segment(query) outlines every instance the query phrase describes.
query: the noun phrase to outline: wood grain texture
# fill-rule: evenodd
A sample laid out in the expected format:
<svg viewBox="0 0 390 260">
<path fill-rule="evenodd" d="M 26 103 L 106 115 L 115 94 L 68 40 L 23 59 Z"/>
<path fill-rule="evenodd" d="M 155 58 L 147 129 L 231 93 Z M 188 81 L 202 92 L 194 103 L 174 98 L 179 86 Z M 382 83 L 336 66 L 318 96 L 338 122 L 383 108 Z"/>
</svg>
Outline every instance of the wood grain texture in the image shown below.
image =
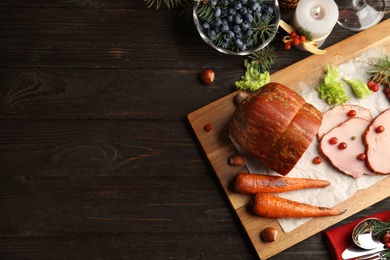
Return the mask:
<svg viewBox="0 0 390 260">
<path fill-rule="evenodd" d="M 229 56 L 218 53 L 205 44 L 198 35 L 194 25 L 179 14 L 179 9 L 148 9 L 143 0 L 6 0 L 0 2 L 0 206 L 0 259 L 228 259 L 258 259 L 257 254 L 187 119 L 188 114 L 233 92 L 235 88 L 234 84 L 244 72 L 243 57 Z M 316 234 L 270 259 L 331 259 L 321 234 Z M 277 62 L 271 69 L 273 74 L 311 55 L 297 50 L 285 51 L 281 39 L 285 34 L 280 30 L 273 44 L 277 53 Z M 328 47 L 355 34 L 336 26 L 323 47 Z M 388 198 L 341 222 L 337 225 L 390 207 Z M 204 85 L 199 79 L 199 72 L 205 68 L 212 68 L 218 76 L 212 85 Z M 283 18 L 289 20 L 294 10 L 283 10 Z"/>
</svg>

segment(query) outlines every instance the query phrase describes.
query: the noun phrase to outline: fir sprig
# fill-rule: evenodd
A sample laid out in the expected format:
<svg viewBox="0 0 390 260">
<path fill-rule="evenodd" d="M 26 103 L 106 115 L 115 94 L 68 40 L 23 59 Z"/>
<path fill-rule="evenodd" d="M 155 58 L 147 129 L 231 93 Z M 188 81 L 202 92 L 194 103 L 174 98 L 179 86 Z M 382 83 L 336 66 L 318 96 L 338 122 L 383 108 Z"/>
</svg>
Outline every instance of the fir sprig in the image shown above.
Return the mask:
<svg viewBox="0 0 390 260">
<path fill-rule="evenodd" d="M 372 66 L 372 68 L 369 72 L 373 81 L 378 83 L 381 84 L 383 83 L 388 85 L 390 82 L 390 56 L 386 54 L 375 58 L 368 64 Z"/>
<path fill-rule="evenodd" d="M 373 236 L 379 239 L 383 238 L 383 236 L 387 233 L 385 232 L 390 232 L 390 220 L 389 220 L 385 222 L 381 221 L 375 221 L 371 222 L 371 226 L 372 234 Z"/>
<path fill-rule="evenodd" d="M 252 37 L 253 37 L 255 43 L 256 45 L 259 38 L 263 43 L 267 39 L 273 39 L 274 37 L 273 33 L 277 30 L 277 25 L 275 24 L 271 24 L 273 17 L 272 15 L 267 15 L 265 18 L 257 17 L 256 16 L 250 26 L 251 28 L 254 32 Z"/>
<path fill-rule="evenodd" d="M 169 9 L 181 6 L 182 5 L 188 4 L 189 2 L 193 2 L 193 0 L 144 0 L 149 8 L 154 6 L 156 9 L 160 9 L 162 2 L 164 2 L 164 3 Z"/>
<path fill-rule="evenodd" d="M 252 61 L 253 68 L 257 69 L 259 72 L 263 72 L 268 71 L 274 65 L 276 58 L 276 53 L 274 48 L 272 47 L 266 46 L 266 47 L 260 50 L 255 52 L 248 56 Z"/>
<path fill-rule="evenodd" d="M 313 39 L 313 37 L 311 31 L 305 28 L 301 27 L 300 27 L 296 29 L 298 35 L 302 36 L 306 36 L 305 37 L 307 41 L 312 41 Z"/>
</svg>

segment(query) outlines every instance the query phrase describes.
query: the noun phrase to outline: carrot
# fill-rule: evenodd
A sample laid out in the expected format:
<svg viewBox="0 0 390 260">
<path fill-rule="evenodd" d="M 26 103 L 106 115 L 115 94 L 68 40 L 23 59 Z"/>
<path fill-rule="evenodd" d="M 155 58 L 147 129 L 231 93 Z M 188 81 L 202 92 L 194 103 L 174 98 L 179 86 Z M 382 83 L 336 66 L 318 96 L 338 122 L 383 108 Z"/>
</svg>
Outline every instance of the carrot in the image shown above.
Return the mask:
<svg viewBox="0 0 390 260">
<path fill-rule="evenodd" d="M 333 216 L 340 215 L 346 211 L 340 211 L 332 208 L 322 207 L 316 206 L 287 199 L 279 197 L 266 193 L 258 193 L 255 197 L 253 203 L 253 211 L 258 215 L 263 217 L 278 218 L 297 218 L 316 217 Z"/>
<path fill-rule="evenodd" d="M 235 190 L 240 193 L 251 194 L 256 194 L 261 192 L 272 193 L 277 193 L 290 191 L 311 188 L 322 188 L 331 184 L 325 180 L 320 180 L 305 178 L 292 178 L 277 176 L 269 176 L 258 174 L 252 174 L 244 172 L 240 172 L 236 177 L 235 186 Z"/>
</svg>

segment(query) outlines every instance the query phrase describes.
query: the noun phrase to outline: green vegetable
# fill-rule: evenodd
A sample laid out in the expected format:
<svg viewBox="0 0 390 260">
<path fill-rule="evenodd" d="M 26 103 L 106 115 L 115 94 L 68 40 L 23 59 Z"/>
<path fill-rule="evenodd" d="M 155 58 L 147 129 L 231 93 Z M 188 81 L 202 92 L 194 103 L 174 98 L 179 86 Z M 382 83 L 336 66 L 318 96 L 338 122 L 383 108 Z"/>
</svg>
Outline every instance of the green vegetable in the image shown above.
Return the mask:
<svg viewBox="0 0 390 260">
<path fill-rule="evenodd" d="M 365 82 L 361 80 L 357 79 L 350 79 L 346 77 L 343 77 L 343 80 L 347 82 L 351 87 L 355 94 L 358 98 L 363 98 L 368 95 L 371 94 L 371 91 Z"/>
<path fill-rule="evenodd" d="M 245 74 L 241 77 L 241 80 L 235 83 L 237 89 L 240 89 L 248 91 L 255 91 L 260 88 L 266 84 L 270 82 L 270 75 L 268 71 L 266 71 L 262 73 L 257 69 L 256 68 L 256 63 L 255 61 L 249 62 L 245 59 L 244 63 L 246 70 Z"/>
<path fill-rule="evenodd" d="M 339 79 L 339 68 L 336 66 L 331 66 L 327 65 L 327 69 L 324 78 L 323 83 L 316 88 L 319 93 L 321 99 L 325 100 L 328 104 L 335 105 L 341 105 L 348 101 L 349 97 L 343 87 L 343 83 Z"/>
</svg>

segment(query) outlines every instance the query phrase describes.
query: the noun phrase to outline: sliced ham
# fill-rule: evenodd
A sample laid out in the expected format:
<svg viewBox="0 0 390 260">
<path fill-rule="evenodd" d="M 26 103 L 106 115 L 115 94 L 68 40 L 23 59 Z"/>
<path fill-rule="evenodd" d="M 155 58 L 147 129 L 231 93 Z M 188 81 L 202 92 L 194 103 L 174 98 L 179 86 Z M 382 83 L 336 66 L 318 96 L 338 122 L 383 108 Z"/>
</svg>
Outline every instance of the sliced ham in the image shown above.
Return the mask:
<svg viewBox="0 0 390 260">
<path fill-rule="evenodd" d="M 390 174 L 390 109 L 387 109 L 377 116 L 371 123 L 368 127 L 366 132 L 364 133 L 363 140 L 366 146 L 367 164 L 370 169 L 374 172 L 380 174 Z M 377 128 L 382 126 L 385 131 L 377 133 Z"/>
<path fill-rule="evenodd" d="M 318 139 L 321 140 L 322 136 L 328 132 L 335 127 L 349 119 L 348 113 L 352 110 L 356 111 L 356 115 L 353 117 L 359 117 L 371 121 L 373 118 L 371 113 L 369 109 L 362 107 L 358 105 L 344 105 L 340 106 L 336 106 L 329 110 L 323 113 L 323 120 L 317 135 Z"/>
<path fill-rule="evenodd" d="M 358 117 L 353 117 L 348 119 L 325 134 L 320 141 L 320 150 L 338 170 L 355 178 L 357 178 L 365 174 L 374 174 L 367 166 L 364 160 L 359 160 L 358 158 L 359 154 L 365 153 L 365 146 L 363 140 L 363 135 L 371 121 Z M 329 142 L 332 137 L 336 137 L 338 141 L 335 145 Z M 344 149 L 340 149 L 339 146 L 343 141 L 348 146 Z M 390 131 L 390 124 L 389 129 Z"/>
</svg>

